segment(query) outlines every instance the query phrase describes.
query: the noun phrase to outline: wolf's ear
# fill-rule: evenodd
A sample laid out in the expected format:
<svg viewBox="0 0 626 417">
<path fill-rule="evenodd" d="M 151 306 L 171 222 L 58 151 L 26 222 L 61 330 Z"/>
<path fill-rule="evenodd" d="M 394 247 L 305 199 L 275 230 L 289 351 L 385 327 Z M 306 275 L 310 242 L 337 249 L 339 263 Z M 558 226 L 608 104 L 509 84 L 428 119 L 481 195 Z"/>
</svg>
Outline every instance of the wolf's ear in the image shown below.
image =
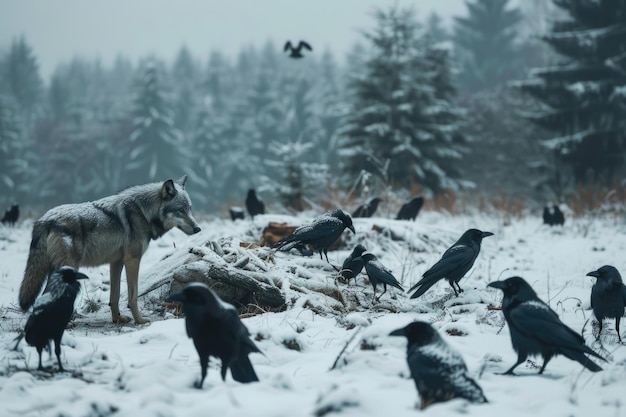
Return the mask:
<svg viewBox="0 0 626 417">
<path fill-rule="evenodd" d="M 168 180 L 164 182 L 161 191 L 162 198 L 173 198 L 177 193 L 174 182 L 172 179 L 168 179 Z"/>
<path fill-rule="evenodd" d="M 184 190 L 187 179 L 187 175 L 183 175 L 183 176 L 179 178 L 176 182 L 177 183 L 178 183 Z"/>
</svg>

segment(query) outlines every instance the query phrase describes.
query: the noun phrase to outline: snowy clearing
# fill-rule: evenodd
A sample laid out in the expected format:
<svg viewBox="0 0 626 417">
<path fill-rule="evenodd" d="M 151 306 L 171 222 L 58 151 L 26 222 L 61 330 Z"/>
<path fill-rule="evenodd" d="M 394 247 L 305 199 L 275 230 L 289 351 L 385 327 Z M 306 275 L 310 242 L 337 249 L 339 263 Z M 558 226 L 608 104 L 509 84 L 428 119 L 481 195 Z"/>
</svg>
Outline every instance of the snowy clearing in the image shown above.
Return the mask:
<svg viewBox="0 0 626 417">
<path fill-rule="evenodd" d="M 626 248 L 625 224 L 614 218 L 568 220 L 563 228 L 543 227 L 539 216 L 506 222 L 499 214 L 452 216 L 423 211 L 414 223 L 379 218 L 355 219 L 356 236 L 347 236 L 348 248 L 328 253 L 332 264 L 339 265 L 357 243 L 361 243 L 392 271 L 407 290 L 467 228 L 474 227 L 496 234 L 483 241 L 482 250 L 471 272 L 460 283 L 465 292 L 455 299 L 446 281 L 437 284 L 416 301 L 390 287 L 379 303 L 371 303 L 372 289 L 362 273 L 350 287 L 371 304 L 355 311 L 321 315 L 295 304 L 282 313 L 266 313 L 242 319 L 264 354 L 249 355 L 261 382 L 249 384 L 235 383 L 230 376 L 222 383 L 217 361 L 212 360 L 203 390 L 192 388 L 201 371 L 192 341 L 185 334 L 184 321 L 155 303 L 140 298 L 140 308 L 152 324 L 113 326 L 108 305 L 108 266 L 82 270 L 90 277 L 76 301 L 77 318 L 63 336 L 62 359 L 68 373 L 37 372 L 37 352 L 23 341 L 15 352 L 13 340 L 28 318 L 17 308 L 17 296 L 30 242 L 31 220 L 12 228 L 0 228 L 0 251 L 3 261 L 0 267 L 0 416 L 97 416 L 120 415 L 163 416 L 307 416 L 316 415 L 367 416 L 412 416 L 419 412 L 417 392 L 406 367 L 405 338 L 387 337 L 388 333 L 417 319 L 432 322 L 450 345 L 459 351 L 490 403 L 476 406 L 459 399 L 425 409 L 430 416 L 468 415 L 473 416 L 604 416 L 623 416 L 621 407 L 626 378 L 626 349 L 617 344 L 612 319 L 604 325 L 602 343 L 594 343 L 589 305 L 590 290 L 595 280 L 584 274 L 608 263 L 626 272 L 622 254 Z M 500 306 L 501 292 L 486 287 L 489 282 L 515 275 L 523 276 L 568 325 L 584 335 L 589 345 L 610 360 L 597 375 L 583 370 L 579 364 L 559 356 L 550 362 L 544 375 L 536 376 L 542 358 L 519 366 L 516 377 L 497 375 L 510 367 L 516 359 L 501 312 L 487 309 L 488 305 Z M 201 222 L 202 232 L 191 237 L 174 230 L 152 244 L 141 262 L 140 287 L 150 281 L 149 268 L 167 254 L 176 253 L 204 241 L 228 237 L 257 242 L 262 228 L 270 220 L 302 224 L 312 218 L 267 215 L 246 221 L 214 220 Z M 313 278 L 344 289 L 347 285 L 335 282 L 325 263 L 316 255 L 305 259 L 295 253 L 277 253 L 269 272 L 287 278 L 290 267 L 307 268 Z M 394 241 L 371 230 L 373 224 L 386 227 L 401 235 L 406 241 Z M 44 352 L 44 366 L 56 368 L 55 359 Z M 350 342 L 334 369 L 330 370 L 343 347 Z M 390 304 L 398 313 L 379 307 Z"/>
</svg>

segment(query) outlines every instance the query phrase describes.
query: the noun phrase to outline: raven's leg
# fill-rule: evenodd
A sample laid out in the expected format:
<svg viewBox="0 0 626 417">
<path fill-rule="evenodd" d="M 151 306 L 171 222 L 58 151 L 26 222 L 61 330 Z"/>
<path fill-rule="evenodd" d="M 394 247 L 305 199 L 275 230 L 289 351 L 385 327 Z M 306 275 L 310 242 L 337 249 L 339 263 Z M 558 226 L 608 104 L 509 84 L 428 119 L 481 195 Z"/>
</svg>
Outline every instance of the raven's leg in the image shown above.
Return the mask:
<svg viewBox="0 0 626 417">
<path fill-rule="evenodd" d="M 516 362 L 510 369 L 506 371 L 503 375 L 514 375 L 513 370 L 518 366 L 525 361 L 528 355 L 526 353 L 520 352 L 518 354 L 518 358 Z"/>
<path fill-rule="evenodd" d="M 616 331 L 618 335 L 619 342 L 622 343 L 622 341 L 619 328 L 620 321 L 621 317 L 619 316 L 617 317 L 616 318 L 616 322 L 615 327 L 616 325 Z"/>
<path fill-rule="evenodd" d="M 196 388 L 201 389 L 207 374 L 208 361 L 209 357 L 208 355 L 200 355 L 201 374 L 201 378 L 200 381 L 199 381 L 194 384 Z"/>
<path fill-rule="evenodd" d="M 330 264 L 327 254 L 327 249 L 322 250 L 324 251 L 324 254 L 328 263 Z"/>
<path fill-rule="evenodd" d="M 59 372 L 63 372 L 65 371 L 62 365 L 61 360 L 61 342 L 60 344 L 62 335 L 59 336 L 54 339 L 55 348 L 55 352 L 57 359 L 59 367 Z"/>
<path fill-rule="evenodd" d="M 544 371 L 546 366 L 551 359 L 552 357 L 552 355 L 550 355 L 545 357 L 544 356 L 544 361 L 542 366 L 538 374 L 542 374 Z"/>
<path fill-rule="evenodd" d="M 39 363 L 38 370 L 43 370 L 42 363 L 42 355 L 43 347 L 37 347 L 37 349 L 39 357 Z"/>
<path fill-rule="evenodd" d="M 449 284 L 451 286 L 455 293 L 455 296 L 458 296 L 458 294 L 457 290 L 454 285 L 454 281 L 450 279 Z"/>
<path fill-rule="evenodd" d="M 460 286 L 458 282 L 459 281 L 455 281 L 456 285 L 458 289 L 459 294 L 460 293 L 464 292 L 464 291 Z"/>
<path fill-rule="evenodd" d="M 385 283 L 384 284 L 383 282 L 384 290 L 380 295 L 378 298 L 379 301 L 380 299 L 384 294 L 385 292 L 386 294 L 387 288 L 387 287 Z"/>
<path fill-rule="evenodd" d="M 596 340 L 597 342 L 600 338 L 600 334 L 601 335 L 603 321 L 602 319 L 598 319 L 599 327 L 598 335 L 597 335 Z M 618 330 L 618 334 L 619 336 L 619 332 Z"/>
</svg>

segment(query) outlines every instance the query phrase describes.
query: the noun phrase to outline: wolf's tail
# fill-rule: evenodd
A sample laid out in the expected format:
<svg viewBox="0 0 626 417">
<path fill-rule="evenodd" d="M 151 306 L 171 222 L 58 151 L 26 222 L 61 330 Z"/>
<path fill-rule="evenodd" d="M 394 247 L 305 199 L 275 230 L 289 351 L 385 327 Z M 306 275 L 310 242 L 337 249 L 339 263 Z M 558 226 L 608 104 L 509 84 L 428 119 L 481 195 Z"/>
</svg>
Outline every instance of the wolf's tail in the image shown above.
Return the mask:
<svg viewBox="0 0 626 417">
<path fill-rule="evenodd" d="M 19 292 L 19 303 L 22 310 L 26 311 L 33 305 L 37 296 L 41 290 L 47 276 L 51 269 L 51 261 L 47 249 L 47 240 L 49 229 L 45 223 L 35 222 L 33 227 L 32 238 L 24 276 Z"/>
</svg>

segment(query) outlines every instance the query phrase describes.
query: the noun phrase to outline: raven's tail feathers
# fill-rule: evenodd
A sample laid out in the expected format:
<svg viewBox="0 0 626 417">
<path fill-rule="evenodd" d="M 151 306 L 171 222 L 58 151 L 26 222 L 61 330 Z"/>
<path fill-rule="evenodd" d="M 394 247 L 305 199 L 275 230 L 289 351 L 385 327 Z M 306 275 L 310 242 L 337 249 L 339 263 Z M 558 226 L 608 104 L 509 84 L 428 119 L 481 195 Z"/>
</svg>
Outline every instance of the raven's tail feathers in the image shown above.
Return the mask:
<svg viewBox="0 0 626 417">
<path fill-rule="evenodd" d="M 242 355 L 231 363 L 230 368 L 233 379 L 239 382 L 244 383 L 255 382 L 259 380 L 249 359 L 247 355 Z"/>
<path fill-rule="evenodd" d="M 409 291 L 409 292 L 415 290 L 413 289 L 418 288 L 416 292 L 412 294 L 410 298 L 413 299 L 418 297 L 422 295 L 431 287 L 438 281 L 435 280 L 431 281 L 422 279 L 422 280 L 412 287 Z"/>
<path fill-rule="evenodd" d="M 582 365 L 589 370 L 593 372 L 597 372 L 602 370 L 602 368 L 590 359 L 582 352 L 577 350 L 567 349 L 562 349 L 562 354 L 570 359 L 578 362 Z M 588 347 L 585 352 L 602 360 L 606 361 L 605 359 L 590 349 Z"/>
</svg>

